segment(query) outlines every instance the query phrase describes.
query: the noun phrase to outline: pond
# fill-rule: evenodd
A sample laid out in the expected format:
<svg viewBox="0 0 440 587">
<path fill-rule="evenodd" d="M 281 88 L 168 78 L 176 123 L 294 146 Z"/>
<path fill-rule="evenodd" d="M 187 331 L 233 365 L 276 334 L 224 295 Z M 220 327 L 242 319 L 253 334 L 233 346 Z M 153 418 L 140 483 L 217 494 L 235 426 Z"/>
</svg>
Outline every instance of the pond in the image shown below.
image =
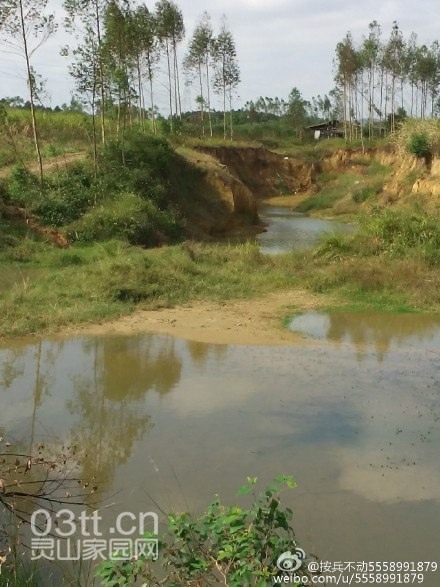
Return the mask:
<svg viewBox="0 0 440 587">
<path fill-rule="evenodd" d="M 311 339 L 298 346 L 256 346 L 205 344 L 154 334 L 12 341 L 0 342 L 0 435 L 24 453 L 37 450 L 40 443 L 53 450 L 76 445 L 75 474 L 104 491 L 103 535 L 110 538 L 116 516 L 122 512 L 155 512 L 175 510 L 201 513 L 217 493 L 225 503 L 237 502 L 236 490 L 251 476 L 258 477 L 262 488 L 278 474 L 292 474 L 299 485 L 295 491 L 284 495 L 284 503 L 294 510 L 293 524 L 302 549 L 329 562 L 396 561 L 439 561 L 437 536 L 440 519 L 440 316 L 419 314 L 321 313 L 312 312 L 293 318 L 290 327 Z M 304 217 L 285 208 L 267 207 L 261 215 L 268 223 L 269 231 L 257 237 L 263 251 L 276 253 L 293 247 L 311 247 L 324 231 L 353 230 L 353 226 Z M 426 571 L 423 586 L 436 587 L 440 584 L 440 573 Z M 4 276 L 0 287 L 10 287 L 23 274 Z"/>
<path fill-rule="evenodd" d="M 266 231 L 256 236 L 256 240 L 262 252 L 274 254 L 284 253 L 290 250 L 303 250 L 315 246 L 325 233 L 341 232 L 346 233 L 355 231 L 356 225 L 337 221 L 309 217 L 303 214 L 293 211 L 289 207 L 265 205 L 259 208 L 259 216 L 266 225 Z"/>
<path fill-rule="evenodd" d="M 280 473 L 293 474 L 299 488 L 285 495 L 285 503 L 294 509 L 294 524 L 301 547 L 325 561 L 438 561 L 438 529 L 440 521 L 440 340 L 438 319 L 420 321 L 421 326 L 406 325 L 403 315 L 383 328 L 363 319 L 354 327 L 339 317 L 327 319 L 321 331 L 328 340 L 290 347 L 210 345 L 157 335 L 115 336 L 4 342 L 0 349 L 0 435 L 16 444 L 35 449 L 39 444 L 77 446 L 79 475 L 83 479 L 93 479 L 110 498 L 111 506 L 105 510 L 109 526 L 118 512 L 127 511 L 188 510 L 200 513 L 218 492 L 226 503 L 236 502 L 236 491 L 248 476 L 258 476 L 263 487 Z M 439 573 L 426 572 L 424 586 L 438 587 Z"/>
</svg>

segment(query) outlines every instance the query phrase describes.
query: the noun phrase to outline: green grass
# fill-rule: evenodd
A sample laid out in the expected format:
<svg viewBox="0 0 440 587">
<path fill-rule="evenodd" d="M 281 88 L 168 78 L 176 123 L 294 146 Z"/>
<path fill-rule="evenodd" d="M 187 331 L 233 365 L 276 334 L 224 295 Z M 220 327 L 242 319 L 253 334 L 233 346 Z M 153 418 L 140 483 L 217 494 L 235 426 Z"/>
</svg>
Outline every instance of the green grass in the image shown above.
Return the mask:
<svg viewBox="0 0 440 587">
<path fill-rule="evenodd" d="M 344 172 L 326 172 L 318 174 L 316 181 L 321 190 L 299 204 L 297 210 L 304 213 L 314 213 L 324 210 L 331 210 L 336 214 L 353 214 L 359 210 L 359 205 L 367 201 L 374 201 L 377 195 L 381 193 L 384 183 L 391 172 L 391 168 L 367 157 L 358 157 L 351 158 L 350 163 L 354 166 L 360 167 L 360 169 Z M 342 205 L 336 206 L 340 201 Z"/>
<path fill-rule="evenodd" d="M 360 231 L 353 235 L 333 235 L 326 237 L 319 247 L 313 251 L 272 256 L 262 254 L 256 245 L 209 245 L 191 242 L 155 249 L 143 250 L 118 240 L 87 245 L 77 245 L 67 250 L 57 249 L 28 237 L 21 238 L 20 243 L 0 250 L 0 271 L 23 269 L 16 282 L 0 291 L 0 337 L 58 330 L 72 324 L 103 321 L 130 313 L 136 308 L 159 308 L 204 300 L 221 301 L 250 298 L 274 291 L 301 287 L 320 294 L 331 296 L 333 307 L 356 310 L 395 311 L 440 310 L 440 259 L 430 254 L 439 234 L 440 219 L 421 219 L 409 213 L 390 218 L 387 211 L 363 221 Z M 408 240 L 408 246 L 403 247 L 401 232 Z M 425 236 L 426 226 L 431 226 L 429 238 Z M 396 238 L 401 246 L 395 248 Z"/>
<path fill-rule="evenodd" d="M 340 174 L 337 179 L 333 180 L 320 191 L 311 197 L 305 200 L 298 205 L 296 209 L 301 212 L 307 213 L 332 208 L 336 202 L 346 196 L 355 188 L 356 184 L 359 180 L 358 175 L 350 172 L 351 173 Z"/>
<path fill-rule="evenodd" d="M 256 245 L 206 245 L 191 243 L 158 249 L 142 250 L 119 241 L 114 241 L 88 246 L 77 246 L 69 250 L 61 250 L 49 247 L 25 238 L 19 254 L 16 249 L 4 251 L 0 256 L 0 261 L 4 269 L 25 264 L 27 269 L 40 269 L 27 278 L 18 280 L 16 284 L 0 293 L 0 336 L 17 335 L 58 329 L 69 324 L 85 322 L 95 322 L 129 313 L 138 305 L 147 308 L 164 307 L 197 300 L 223 300 L 249 297 L 292 285 L 295 279 L 294 275 L 280 264 L 278 259 L 261 255 Z"/>
</svg>

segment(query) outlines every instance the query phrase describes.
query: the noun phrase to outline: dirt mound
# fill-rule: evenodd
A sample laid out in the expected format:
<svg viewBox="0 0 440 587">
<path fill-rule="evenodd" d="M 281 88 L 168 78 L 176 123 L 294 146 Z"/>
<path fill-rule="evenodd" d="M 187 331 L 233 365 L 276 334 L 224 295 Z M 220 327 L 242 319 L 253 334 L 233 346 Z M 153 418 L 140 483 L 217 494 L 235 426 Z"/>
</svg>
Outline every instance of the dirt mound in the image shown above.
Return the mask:
<svg viewBox="0 0 440 587">
<path fill-rule="evenodd" d="M 36 217 L 27 213 L 24 209 L 16 206 L 9 205 L 5 205 L 3 209 L 3 216 L 8 220 L 15 223 L 26 225 L 45 240 L 59 248 L 70 248 L 70 245 L 65 236 L 54 228 L 46 227 L 42 226 Z"/>
</svg>

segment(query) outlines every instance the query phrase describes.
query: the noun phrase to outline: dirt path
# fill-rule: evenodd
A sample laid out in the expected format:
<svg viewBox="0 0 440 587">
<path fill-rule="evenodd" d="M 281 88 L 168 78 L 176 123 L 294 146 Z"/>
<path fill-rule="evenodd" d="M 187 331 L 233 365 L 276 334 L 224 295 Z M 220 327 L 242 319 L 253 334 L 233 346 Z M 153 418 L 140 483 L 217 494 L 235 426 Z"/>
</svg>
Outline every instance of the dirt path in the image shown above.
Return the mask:
<svg viewBox="0 0 440 587">
<path fill-rule="evenodd" d="M 52 170 L 54 169 L 63 167 L 75 161 L 86 159 L 87 155 L 85 152 L 79 152 L 77 153 L 70 153 L 50 158 L 43 161 L 43 167 L 44 171 Z M 0 168 L 0 178 L 5 178 L 12 172 L 15 167 L 15 165 L 11 166 Z M 38 163 L 32 163 L 30 164 L 26 164 L 27 169 L 33 173 L 38 172 Z"/>
<path fill-rule="evenodd" d="M 307 341 L 301 336 L 289 331 L 282 326 L 282 317 L 299 310 L 304 311 L 316 309 L 323 305 L 323 300 L 307 291 L 299 290 L 290 290 L 283 292 L 278 292 L 262 298 L 221 303 L 204 302 L 191 304 L 175 308 L 155 310 L 141 310 L 115 321 L 90 326 L 74 327 L 68 330 L 66 334 L 104 335 L 109 334 L 133 334 L 147 332 L 172 335 L 184 339 L 208 343 L 258 345 L 294 345 L 315 344 L 314 341 Z M 329 303 L 328 296 L 324 302 Z"/>
</svg>

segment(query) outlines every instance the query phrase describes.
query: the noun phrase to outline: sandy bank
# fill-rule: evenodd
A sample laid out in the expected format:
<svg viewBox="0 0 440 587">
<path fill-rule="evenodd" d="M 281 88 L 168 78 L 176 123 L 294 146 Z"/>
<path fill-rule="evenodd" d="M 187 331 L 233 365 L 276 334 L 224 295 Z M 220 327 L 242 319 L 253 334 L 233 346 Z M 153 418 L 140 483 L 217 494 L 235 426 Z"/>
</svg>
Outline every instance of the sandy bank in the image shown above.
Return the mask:
<svg viewBox="0 0 440 587">
<path fill-rule="evenodd" d="M 319 297 L 302 290 L 290 290 L 272 294 L 258 299 L 234 301 L 228 301 L 223 303 L 205 302 L 196 302 L 183 306 L 153 310 L 139 310 L 129 316 L 101 324 L 77 326 L 70 328 L 66 334 L 86 334 L 95 335 L 118 334 L 133 334 L 143 332 L 170 334 L 179 338 L 209 343 L 257 345 L 293 345 L 309 343 L 314 345 L 313 341 L 307 341 L 301 336 L 282 327 L 282 317 L 297 310 L 310 310 L 318 308 L 322 303 Z"/>
</svg>

